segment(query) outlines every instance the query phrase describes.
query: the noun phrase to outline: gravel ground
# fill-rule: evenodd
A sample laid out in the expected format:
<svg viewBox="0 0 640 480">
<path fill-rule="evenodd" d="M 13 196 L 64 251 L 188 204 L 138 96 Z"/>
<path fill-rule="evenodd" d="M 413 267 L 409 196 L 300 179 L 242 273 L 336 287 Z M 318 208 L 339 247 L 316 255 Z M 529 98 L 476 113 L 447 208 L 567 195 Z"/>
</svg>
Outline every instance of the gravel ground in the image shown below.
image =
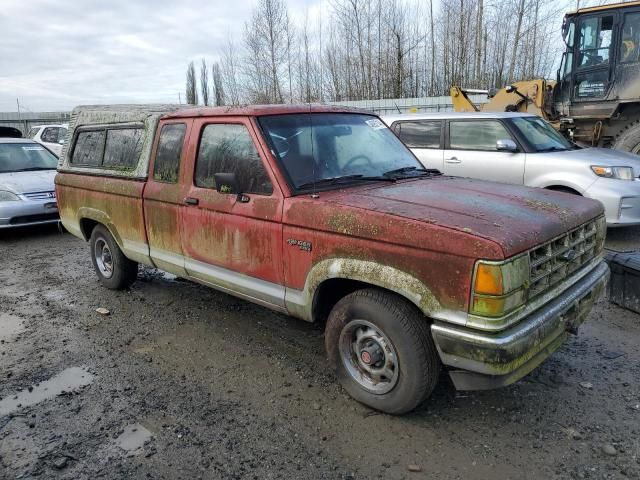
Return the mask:
<svg viewBox="0 0 640 480">
<path fill-rule="evenodd" d="M 326 367 L 322 329 L 151 269 L 144 269 L 130 291 L 116 292 L 101 288 L 91 266 L 87 244 L 52 227 L 0 233 L 0 478 L 60 478 L 69 479 L 122 478 L 195 479 L 276 478 L 493 479 L 640 478 L 640 317 L 601 300 L 578 335 L 528 377 L 505 389 L 481 392 L 456 392 L 445 375 L 430 400 L 415 412 L 398 418 L 377 413 L 349 399 Z M 640 248 L 640 229 L 610 230 L 608 247 L 618 250 Z M 98 307 L 109 310 L 108 316 L 95 312 Z"/>
</svg>

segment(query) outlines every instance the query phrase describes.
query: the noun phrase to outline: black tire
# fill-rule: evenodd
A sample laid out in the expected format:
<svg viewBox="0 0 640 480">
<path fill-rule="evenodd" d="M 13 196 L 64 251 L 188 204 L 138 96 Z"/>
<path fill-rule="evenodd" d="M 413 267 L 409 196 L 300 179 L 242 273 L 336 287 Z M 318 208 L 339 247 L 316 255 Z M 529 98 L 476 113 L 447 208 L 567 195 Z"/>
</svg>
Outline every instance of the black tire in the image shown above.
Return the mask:
<svg viewBox="0 0 640 480">
<path fill-rule="evenodd" d="M 636 121 L 624 130 L 616 139 L 613 145 L 613 148 L 619 150 L 633 153 L 640 154 L 640 121 Z"/>
<path fill-rule="evenodd" d="M 356 400 L 374 409 L 391 414 L 403 414 L 415 409 L 431 394 L 438 381 L 441 365 L 430 331 L 427 319 L 412 305 L 404 299 L 392 293 L 376 289 L 363 289 L 352 293 L 341 299 L 332 309 L 326 325 L 325 344 L 331 366 L 336 372 L 338 379 L 347 392 Z M 381 352 L 386 353 L 378 364 L 397 358 L 388 382 L 380 380 L 369 385 L 371 378 L 366 371 L 371 365 L 364 366 L 364 350 L 371 348 L 372 343 L 367 338 L 371 331 L 378 331 L 380 343 L 373 340 L 374 355 L 368 355 L 366 359 L 372 361 L 380 357 Z M 360 345 L 363 337 L 369 345 L 356 356 L 353 345 Z M 372 392 L 369 388 L 381 388 L 382 391 Z M 372 329 L 364 323 L 374 325 Z"/>
<path fill-rule="evenodd" d="M 100 281 L 106 288 L 117 290 L 124 289 L 130 286 L 137 278 L 138 264 L 125 257 L 119 247 L 106 227 L 102 225 L 97 225 L 93 230 L 89 241 L 90 245 L 92 263 Z"/>
</svg>

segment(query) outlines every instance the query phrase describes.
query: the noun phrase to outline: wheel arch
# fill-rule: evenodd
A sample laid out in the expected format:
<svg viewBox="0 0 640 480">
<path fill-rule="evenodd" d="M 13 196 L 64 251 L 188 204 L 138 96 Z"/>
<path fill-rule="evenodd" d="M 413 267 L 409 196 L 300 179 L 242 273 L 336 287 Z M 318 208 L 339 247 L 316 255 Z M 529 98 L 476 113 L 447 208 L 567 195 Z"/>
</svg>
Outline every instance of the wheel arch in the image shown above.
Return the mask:
<svg viewBox="0 0 640 480">
<path fill-rule="evenodd" d="M 558 175 L 558 173 L 545 173 L 534 178 L 526 184 L 527 186 L 552 190 L 559 190 L 566 189 L 571 190 L 584 197 L 584 194 L 597 178 L 595 175 L 591 174 L 593 178 L 588 177 L 585 173 L 580 173 L 564 174 Z"/>
<path fill-rule="evenodd" d="M 85 241 L 88 241 L 94 228 L 98 225 L 104 226 L 112 236 L 118 245 L 120 249 L 123 249 L 123 243 L 121 238 L 110 217 L 104 212 L 90 208 L 82 208 L 78 210 L 79 227 Z"/>
<path fill-rule="evenodd" d="M 321 261 L 314 265 L 307 276 L 304 289 L 296 294 L 288 293 L 286 299 L 287 309 L 294 315 L 309 321 L 324 321 L 323 317 L 340 299 L 356 290 L 364 288 L 377 288 L 388 291 L 406 299 L 410 303 L 419 309 L 425 316 L 429 316 L 443 309 L 439 301 L 429 288 L 422 281 L 411 275 L 396 268 L 370 261 L 344 258 L 336 258 Z"/>
<path fill-rule="evenodd" d="M 568 193 L 577 195 L 582 196 L 582 193 L 574 188 L 564 185 L 557 184 L 559 185 L 553 184 L 555 185 L 551 185 L 544 187 L 546 189 L 555 191 Z"/>
</svg>

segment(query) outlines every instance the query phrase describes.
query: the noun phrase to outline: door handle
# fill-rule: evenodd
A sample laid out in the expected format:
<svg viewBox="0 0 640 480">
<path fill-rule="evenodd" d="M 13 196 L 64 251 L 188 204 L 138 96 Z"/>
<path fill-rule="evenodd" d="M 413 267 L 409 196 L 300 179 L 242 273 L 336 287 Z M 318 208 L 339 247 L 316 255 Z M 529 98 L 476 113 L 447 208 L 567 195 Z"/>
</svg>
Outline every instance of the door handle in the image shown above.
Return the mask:
<svg viewBox="0 0 640 480">
<path fill-rule="evenodd" d="M 190 205 L 195 206 L 199 204 L 199 199 L 191 197 L 187 197 L 183 200 L 186 205 Z"/>
<path fill-rule="evenodd" d="M 460 161 L 457 157 L 452 157 L 444 160 L 446 161 L 444 162 L 452 164 L 457 164 L 461 163 L 461 159 Z"/>
</svg>

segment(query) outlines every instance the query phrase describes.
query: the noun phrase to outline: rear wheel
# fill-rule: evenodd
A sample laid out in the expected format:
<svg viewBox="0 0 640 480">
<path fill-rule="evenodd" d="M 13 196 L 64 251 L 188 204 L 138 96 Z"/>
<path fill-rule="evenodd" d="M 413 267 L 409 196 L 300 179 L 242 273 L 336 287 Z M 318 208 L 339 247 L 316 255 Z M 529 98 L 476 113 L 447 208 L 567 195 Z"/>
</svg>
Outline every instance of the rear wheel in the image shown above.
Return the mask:
<svg viewBox="0 0 640 480">
<path fill-rule="evenodd" d="M 91 256 L 94 267 L 99 279 L 104 286 L 111 289 L 123 289 L 129 287 L 135 280 L 137 276 L 138 264 L 130 260 L 124 255 L 108 230 L 103 225 L 97 225 L 92 232 L 90 240 Z"/>
<path fill-rule="evenodd" d="M 613 145 L 614 149 L 630 152 L 636 154 L 640 154 L 640 120 L 634 124 L 630 126 L 617 137 Z"/>
<path fill-rule="evenodd" d="M 368 406 L 390 414 L 402 414 L 413 410 L 430 395 L 437 382 L 441 366 L 427 321 L 420 312 L 405 300 L 391 293 L 375 289 L 363 289 L 346 296 L 337 303 L 330 313 L 326 328 L 325 342 L 330 364 L 334 369 L 342 385 L 353 398 Z"/>
</svg>

